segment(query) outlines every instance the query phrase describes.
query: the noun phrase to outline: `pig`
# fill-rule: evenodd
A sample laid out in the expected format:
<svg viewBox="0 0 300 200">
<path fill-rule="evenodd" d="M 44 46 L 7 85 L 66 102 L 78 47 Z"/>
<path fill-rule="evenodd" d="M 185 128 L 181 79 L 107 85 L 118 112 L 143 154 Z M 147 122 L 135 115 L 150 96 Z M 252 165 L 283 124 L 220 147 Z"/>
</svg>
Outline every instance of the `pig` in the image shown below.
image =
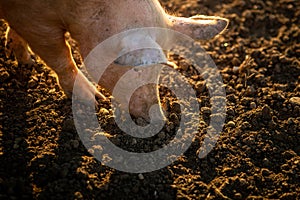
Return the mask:
<svg viewBox="0 0 300 200">
<path fill-rule="evenodd" d="M 7 34 L 7 41 L 12 40 L 12 43 L 8 47 L 7 51 L 12 51 L 19 62 L 28 64 L 32 63 L 30 53 L 27 45 L 29 45 L 31 50 L 41 58 L 51 68 L 56 72 L 60 86 L 68 97 L 72 97 L 73 86 L 76 78 L 79 83 L 80 91 L 78 98 L 83 100 L 97 97 L 104 100 L 106 99 L 86 77 L 78 68 L 73 60 L 69 45 L 66 41 L 66 33 L 70 34 L 72 38 L 78 42 L 81 55 L 83 59 L 99 44 L 111 36 L 124 31 L 136 28 L 149 27 L 158 27 L 171 29 L 180 32 L 198 40 L 207 40 L 223 32 L 226 28 L 228 24 L 228 20 L 220 17 L 211 17 L 198 15 L 190 18 L 178 17 L 168 14 L 162 7 L 158 0 L 73 0 L 0 0 L 0 18 L 5 20 L 9 26 Z M 109 66 L 98 84 L 104 88 L 111 92 L 118 79 L 126 72 L 137 66 L 159 63 L 167 60 L 162 51 L 152 52 L 141 51 L 123 55 Z M 143 86 L 137 90 L 131 98 L 129 109 L 131 114 L 136 117 L 149 118 L 148 111 L 153 104 L 159 103 L 157 88 L 150 86 Z M 120 45 L 120 51 L 136 39 L 132 38 L 123 41 Z M 149 53 L 158 54 L 153 56 L 158 58 L 147 61 Z M 151 38 L 154 43 L 158 38 Z M 122 106 L 122 99 L 120 103 Z"/>
</svg>

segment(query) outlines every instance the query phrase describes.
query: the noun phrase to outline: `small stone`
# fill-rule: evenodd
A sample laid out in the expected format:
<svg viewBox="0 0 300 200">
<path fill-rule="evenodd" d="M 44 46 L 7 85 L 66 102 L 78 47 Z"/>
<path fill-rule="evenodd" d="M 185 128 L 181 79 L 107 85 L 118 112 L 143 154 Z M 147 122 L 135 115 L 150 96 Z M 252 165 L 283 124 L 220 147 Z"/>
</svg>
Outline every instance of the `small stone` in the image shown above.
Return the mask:
<svg viewBox="0 0 300 200">
<path fill-rule="evenodd" d="M 138 174 L 138 178 L 141 180 L 144 180 L 144 178 L 143 174 Z"/>
<path fill-rule="evenodd" d="M 231 121 L 230 121 L 227 123 L 228 127 L 232 127 L 232 128 L 236 126 L 235 122 Z"/>
<path fill-rule="evenodd" d="M 262 117 L 267 120 L 271 119 L 272 115 L 271 114 L 271 108 L 267 105 L 265 105 L 262 109 Z"/>
<path fill-rule="evenodd" d="M 255 90 L 253 86 L 248 86 L 246 89 L 245 94 L 248 96 L 252 96 L 255 92 Z"/>
<path fill-rule="evenodd" d="M 242 199 L 242 197 L 241 193 L 235 193 L 234 197 L 236 198 L 234 199 Z"/>
<path fill-rule="evenodd" d="M 269 176 L 271 173 L 268 169 L 264 168 L 263 167 L 262 171 L 261 171 L 263 176 Z"/>
<path fill-rule="evenodd" d="M 239 71 L 239 67 L 238 66 L 234 66 L 236 67 L 233 67 L 233 72 L 236 73 Z"/>
<path fill-rule="evenodd" d="M 251 102 L 250 104 L 250 108 L 253 109 L 257 108 L 257 106 L 255 102 Z"/>
<path fill-rule="evenodd" d="M 181 63 L 180 68 L 181 66 L 182 70 L 187 71 L 188 70 L 190 66 L 186 63 Z"/>
<path fill-rule="evenodd" d="M 170 118 L 169 116 L 169 120 L 175 124 L 178 124 L 179 122 L 178 116 L 174 113 L 171 113 Z"/>
<path fill-rule="evenodd" d="M 300 105 L 300 97 L 293 97 L 289 99 L 289 102 L 295 105 Z"/>
<path fill-rule="evenodd" d="M 251 128 L 251 124 L 250 123 L 246 121 L 247 122 L 243 122 L 241 126 L 242 131 L 243 130 L 247 130 L 245 129 Z"/>
<path fill-rule="evenodd" d="M 137 140 L 136 139 L 132 139 L 132 145 L 133 145 L 137 144 Z"/>
<path fill-rule="evenodd" d="M 83 194 L 82 196 L 81 192 L 78 191 L 74 193 L 75 198 L 78 199 L 83 199 Z"/>
<path fill-rule="evenodd" d="M 242 178 L 239 179 L 239 180 L 241 184 L 241 186 L 246 186 L 248 183 L 246 179 Z"/>
<path fill-rule="evenodd" d="M 102 115 L 106 115 L 110 113 L 109 112 L 106 108 L 101 108 L 100 111 L 101 116 Z"/>
<path fill-rule="evenodd" d="M 206 87 L 205 83 L 203 82 L 197 82 L 195 86 L 196 91 L 199 93 L 203 93 L 205 91 Z"/>
<path fill-rule="evenodd" d="M 33 79 L 31 79 L 30 81 L 29 79 L 28 86 L 29 88 L 33 88 L 37 86 L 37 82 Z"/>
<path fill-rule="evenodd" d="M 264 166 L 268 167 L 269 165 L 270 167 L 270 162 L 268 158 L 264 158 L 262 162 Z"/>
<path fill-rule="evenodd" d="M 228 108 L 227 111 L 227 115 L 230 115 L 228 116 L 234 117 L 235 116 L 235 112 L 234 109 L 230 108 Z"/>
<path fill-rule="evenodd" d="M 58 131 L 54 128 L 52 128 L 49 130 L 53 133 L 56 133 Z"/>
<path fill-rule="evenodd" d="M 211 109 L 208 107 L 202 107 L 201 110 L 203 113 L 203 114 L 207 114 L 207 115 L 211 114 Z"/>
<path fill-rule="evenodd" d="M 0 82 L 4 82 L 6 80 L 10 77 L 9 73 L 7 71 L 3 71 L 5 72 L 0 73 Z"/>
<path fill-rule="evenodd" d="M 236 89 L 238 90 L 242 90 L 240 89 L 244 88 L 244 85 L 239 83 L 239 84 L 236 85 Z"/>
<path fill-rule="evenodd" d="M 295 122 L 294 121 L 293 118 L 289 118 L 287 121 L 288 124 L 291 125 Z"/>
</svg>

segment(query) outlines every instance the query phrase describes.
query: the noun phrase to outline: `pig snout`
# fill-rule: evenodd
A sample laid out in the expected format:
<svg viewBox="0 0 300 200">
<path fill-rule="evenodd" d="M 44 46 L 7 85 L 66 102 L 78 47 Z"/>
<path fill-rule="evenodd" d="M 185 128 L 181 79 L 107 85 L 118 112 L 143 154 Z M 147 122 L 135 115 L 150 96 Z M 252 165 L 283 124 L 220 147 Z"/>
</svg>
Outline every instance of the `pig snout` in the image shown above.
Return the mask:
<svg viewBox="0 0 300 200">
<path fill-rule="evenodd" d="M 113 62 L 106 70 L 99 81 L 99 84 L 105 87 L 112 94 L 115 99 L 120 105 L 122 110 L 129 110 L 131 115 L 137 118 L 142 118 L 148 122 L 151 120 L 158 120 L 165 119 L 164 115 L 161 109 L 159 98 L 158 89 L 157 85 L 159 77 L 160 70 L 160 66 L 156 64 L 151 65 L 134 67 L 130 66 L 119 65 Z M 156 105 L 158 109 L 151 109 Z"/>
<path fill-rule="evenodd" d="M 164 115 L 161 109 L 160 103 L 158 95 L 157 86 L 154 84 L 147 84 L 149 85 L 144 85 L 137 89 L 133 94 L 130 99 L 129 106 L 129 113 L 135 117 L 140 117 L 149 122 L 152 117 L 152 120 L 164 119 Z M 156 106 L 154 105 L 158 105 L 159 110 L 151 110 L 152 106 Z"/>
</svg>

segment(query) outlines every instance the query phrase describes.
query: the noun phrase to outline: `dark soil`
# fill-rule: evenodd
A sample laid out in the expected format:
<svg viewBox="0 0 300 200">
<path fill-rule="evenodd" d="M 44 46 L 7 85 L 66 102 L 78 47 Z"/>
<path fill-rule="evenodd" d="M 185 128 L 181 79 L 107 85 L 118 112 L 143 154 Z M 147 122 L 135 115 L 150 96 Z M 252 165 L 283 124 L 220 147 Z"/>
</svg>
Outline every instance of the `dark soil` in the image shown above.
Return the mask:
<svg viewBox="0 0 300 200">
<path fill-rule="evenodd" d="M 300 34 L 300 0 L 281 0 L 275 1 L 249 0 L 245 1 L 235 0 L 213 1 L 162 0 L 163 4 L 169 12 L 184 16 L 191 16 L 196 14 L 217 15 L 230 19 L 230 25 L 224 34 L 210 41 L 201 42 L 203 48 L 210 53 L 221 72 L 226 88 L 227 111 L 226 122 L 218 142 L 211 152 L 203 160 L 197 157 L 200 141 L 205 134 L 209 115 L 209 100 L 203 82 L 191 74 L 191 67 L 174 57 L 175 62 L 179 65 L 179 71 L 190 76 L 190 81 L 194 83 L 200 103 L 204 128 L 201 128 L 190 148 L 180 159 L 169 166 L 154 172 L 142 174 L 132 174 L 118 171 L 105 166 L 92 157 L 82 144 L 74 126 L 71 109 L 71 101 L 67 99 L 57 84 L 55 74 L 37 58 L 33 66 L 20 66 L 13 56 L 6 58 L 4 45 L 4 32 L 8 26 L 1 21 L 0 75 L 0 199 L 264 199 L 300 199 Z M 98 117 L 106 122 L 105 130 L 111 135 L 113 142 L 125 147 L 129 140 L 124 134 L 119 133 L 109 115 L 109 106 L 103 103 Z M 167 97 L 162 97 L 164 105 L 169 105 L 170 123 L 176 124 L 180 118 L 177 103 L 169 103 Z M 158 136 L 157 146 L 149 148 L 149 151 L 160 147 L 163 142 L 171 140 L 176 127 L 164 130 L 170 138 Z M 148 142 L 137 142 L 144 147 L 151 144 Z M 168 90 L 161 89 L 162 94 Z"/>
</svg>

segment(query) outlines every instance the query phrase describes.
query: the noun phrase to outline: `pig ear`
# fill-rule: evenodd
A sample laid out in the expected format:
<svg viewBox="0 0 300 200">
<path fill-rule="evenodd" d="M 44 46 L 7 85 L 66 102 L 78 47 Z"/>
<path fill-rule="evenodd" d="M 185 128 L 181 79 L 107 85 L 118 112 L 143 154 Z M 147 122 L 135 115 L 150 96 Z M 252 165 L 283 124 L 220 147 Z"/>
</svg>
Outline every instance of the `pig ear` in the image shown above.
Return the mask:
<svg viewBox="0 0 300 200">
<path fill-rule="evenodd" d="M 170 24 L 172 29 L 187 35 L 193 38 L 193 39 L 204 40 L 209 39 L 223 32 L 227 27 L 229 23 L 229 20 L 224 18 L 218 17 L 205 16 L 201 15 L 198 15 L 188 18 L 169 16 Z"/>
</svg>

